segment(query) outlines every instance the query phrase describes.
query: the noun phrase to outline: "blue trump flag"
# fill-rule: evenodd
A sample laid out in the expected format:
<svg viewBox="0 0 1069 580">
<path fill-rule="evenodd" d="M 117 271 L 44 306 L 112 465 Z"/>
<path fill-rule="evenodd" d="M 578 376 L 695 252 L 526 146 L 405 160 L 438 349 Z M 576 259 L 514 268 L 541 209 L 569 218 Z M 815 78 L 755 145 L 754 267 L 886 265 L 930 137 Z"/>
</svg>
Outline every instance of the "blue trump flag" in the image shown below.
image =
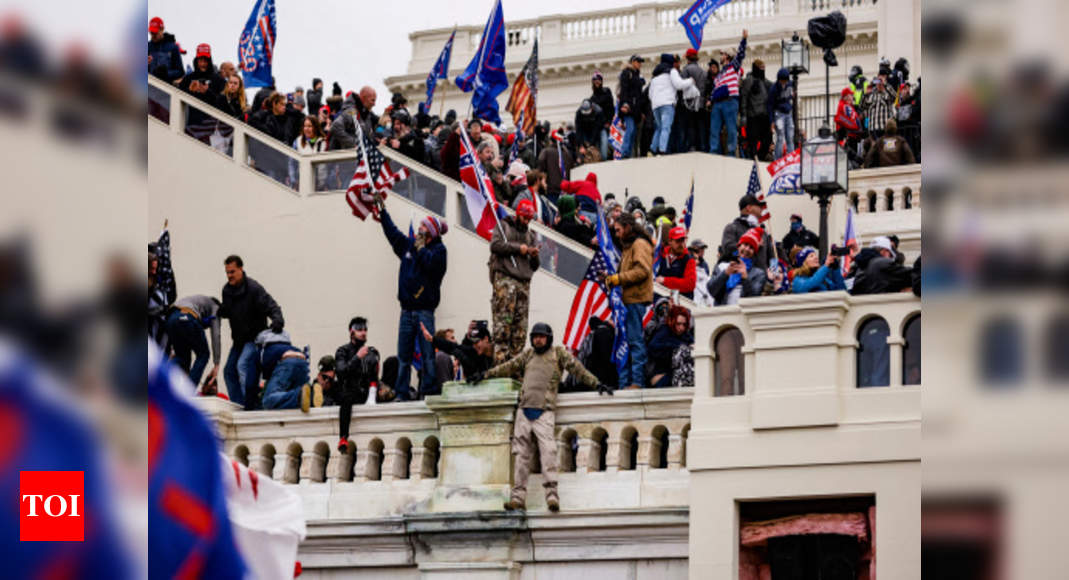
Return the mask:
<svg viewBox="0 0 1069 580">
<path fill-rule="evenodd" d="M 272 63 L 274 47 L 277 35 L 275 5 L 274 0 L 257 0 L 239 40 L 238 66 L 242 72 L 245 87 L 266 87 L 272 85 Z"/>
<path fill-rule="evenodd" d="M 438 58 L 427 77 L 426 84 L 426 100 L 423 105 L 425 111 L 429 111 L 431 107 L 438 79 L 448 79 L 448 70 L 455 33 L 455 29 L 451 34 Z"/>
<path fill-rule="evenodd" d="M 616 328 L 612 354 L 612 358 L 618 370 L 618 374 L 622 376 L 627 372 L 629 351 L 626 333 L 626 309 L 622 300 L 622 287 L 616 285 L 608 291 L 613 323 Z M 595 259 L 604 262 L 607 267 L 605 274 L 610 276 L 618 271 L 621 257 L 613 244 L 605 219 L 603 212 L 599 210 L 597 219 L 596 230 L 597 247 Z"/>
<path fill-rule="evenodd" d="M 694 49 L 699 51 L 703 37 L 703 29 L 708 19 L 716 10 L 730 2 L 732 0 L 697 0 L 679 19 Z"/>
<path fill-rule="evenodd" d="M 498 110 L 497 96 L 509 87 L 509 83 L 504 64 L 506 43 L 503 11 L 500 0 L 496 0 L 493 10 L 484 28 L 478 49 L 473 59 L 463 73 L 455 79 L 455 84 L 464 92 L 474 91 L 472 102 L 474 117 L 500 125 L 501 119 Z"/>
</svg>

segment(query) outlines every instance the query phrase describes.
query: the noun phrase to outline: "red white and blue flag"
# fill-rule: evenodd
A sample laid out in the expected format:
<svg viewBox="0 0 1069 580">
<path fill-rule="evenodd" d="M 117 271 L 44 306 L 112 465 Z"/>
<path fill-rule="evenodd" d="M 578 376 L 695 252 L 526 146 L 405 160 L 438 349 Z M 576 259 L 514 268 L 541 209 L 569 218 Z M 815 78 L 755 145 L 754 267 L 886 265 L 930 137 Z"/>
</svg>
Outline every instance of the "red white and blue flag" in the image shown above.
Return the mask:
<svg viewBox="0 0 1069 580">
<path fill-rule="evenodd" d="M 800 173 L 800 148 L 789 153 L 769 164 L 767 170 L 773 179 L 768 191 L 768 195 L 783 194 L 801 194 L 805 191 L 801 188 Z"/>
<path fill-rule="evenodd" d="M 857 253 L 858 247 L 858 242 L 854 222 L 854 216 L 853 209 L 851 206 L 848 210 L 843 240 L 843 247 L 850 248 L 851 253 L 844 256 L 841 261 L 841 272 L 845 278 L 853 261 L 853 255 Z"/>
<path fill-rule="evenodd" d="M 409 171 L 404 167 L 395 172 L 391 168 L 389 162 L 362 130 L 360 124 L 356 123 L 358 141 L 362 143 L 361 152 L 357 159 L 357 166 L 346 193 L 346 200 L 355 216 L 362 220 L 366 219 L 368 215 L 373 215 L 374 219 L 379 220 L 374 201 L 377 194 L 384 198 L 387 191 L 398 182 L 408 177 Z"/>
<path fill-rule="evenodd" d="M 414 339 L 412 355 L 412 368 L 416 370 L 417 373 L 422 373 L 423 369 L 422 350 L 421 346 L 423 338 L 421 332 L 416 332 L 414 335 Z M 415 243 L 415 233 L 413 224 L 413 220 L 410 216 L 410 221 L 408 235 L 409 241 Z"/>
<path fill-rule="evenodd" d="M 754 160 L 748 183 L 746 194 L 756 197 L 760 204 L 762 211 L 759 221 L 762 225 L 770 219 L 770 213 L 767 206 L 766 197 L 761 185 L 758 172 L 758 163 Z"/>
<path fill-rule="evenodd" d="M 625 127 L 623 121 L 619 115 L 619 106 L 617 106 L 616 112 L 610 126 L 609 136 L 609 140 L 613 150 L 613 159 L 618 160 L 623 158 L 624 143 Z"/>
<path fill-rule="evenodd" d="M 438 79 L 448 79 L 448 71 L 455 34 L 455 29 L 451 34 L 438 58 L 427 77 L 426 84 L 426 99 L 424 102 L 424 110 L 429 111 L 431 107 Z"/>
<path fill-rule="evenodd" d="M 464 187 L 465 199 L 468 212 L 477 234 L 487 240 L 491 239 L 493 230 L 497 225 L 498 219 L 504 218 L 504 212 L 498 205 L 490 179 L 479 162 L 466 130 L 461 126 L 461 147 L 459 163 L 460 175 L 460 180 Z"/>
<path fill-rule="evenodd" d="M 570 309 L 563 340 L 564 346 L 574 351 L 578 350 L 584 337 L 590 332 L 589 321 L 592 316 L 607 321 L 611 315 L 616 331 L 613 350 L 613 359 L 620 371 L 627 362 L 628 348 L 625 331 L 626 310 L 623 305 L 621 289 L 618 285 L 610 291 L 603 281 L 602 275 L 611 275 L 617 272 L 620 256 L 613 245 L 603 214 L 599 210 L 596 228 L 598 247 L 577 290 Z"/>
<path fill-rule="evenodd" d="M 238 66 L 242 72 L 245 87 L 266 87 L 272 85 L 272 70 L 273 50 L 277 35 L 275 8 L 275 0 L 257 0 L 239 40 Z"/>
<path fill-rule="evenodd" d="M 694 178 L 692 177 L 690 192 L 685 202 L 682 217 L 683 224 L 689 234 L 691 227 L 693 214 L 694 194 Z"/>
</svg>

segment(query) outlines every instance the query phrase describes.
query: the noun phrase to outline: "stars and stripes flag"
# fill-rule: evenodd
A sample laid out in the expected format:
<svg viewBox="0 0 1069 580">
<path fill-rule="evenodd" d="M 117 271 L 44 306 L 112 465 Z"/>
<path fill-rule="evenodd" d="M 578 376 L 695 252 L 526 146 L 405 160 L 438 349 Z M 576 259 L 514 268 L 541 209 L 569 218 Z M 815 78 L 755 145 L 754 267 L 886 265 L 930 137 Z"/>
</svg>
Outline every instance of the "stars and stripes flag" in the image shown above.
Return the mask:
<svg viewBox="0 0 1069 580">
<path fill-rule="evenodd" d="M 610 126 L 609 137 L 609 141 L 613 151 L 613 159 L 618 160 L 623 158 L 625 127 L 622 119 L 619 115 L 619 106 L 617 106 L 615 114 Z"/>
<path fill-rule="evenodd" d="M 465 128 L 461 124 L 460 154 L 459 165 L 461 182 L 464 187 L 466 205 L 472 222 L 475 226 L 477 234 L 487 240 L 491 239 L 494 228 L 498 226 L 498 220 L 504 217 L 504 211 L 500 208 L 496 199 L 491 181 L 478 160 L 473 146 Z"/>
<path fill-rule="evenodd" d="M 533 44 L 531 55 L 514 81 L 513 86 L 506 108 L 512 115 L 516 126 L 522 129 L 525 134 L 533 134 L 537 118 L 536 107 L 538 84 L 538 41 L 536 37 Z"/>
<path fill-rule="evenodd" d="M 689 233 L 691 226 L 693 214 L 694 194 L 694 178 L 692 174 L 690 192 L 685 202 L 682 214 L 683 225 Z"/>
<path fill-rule="evenodd" d="M 848 274 L 853 261 L 853 257 L 858 249 L 858 242 L 854 222 L 854 213 L 852 207 L 848 207 L 848 210 L 843 240 L 843 247 L 850 248 L 852 252 L 842 257 L 841 264 L 841 272 L 844 277 Z"/>
<path fill-rule="evenodd" d="M 770 219 L 770 213 L 767 206 L 766 197 L 759 178 L 757 161 L 755 160 L 753 164 L 747 187 L 746 195 L 752 195 L 758 199 L 762 211 L 758 221 L 763 225 Z"/>
<path fill-rule="evenodd" d="M 388 190 L 398 182 L 408 177 L 409 173 L 408 169 L 403 167 L 397 171 L 392 170 L 388 161 L 363 131 L 360 123 L 355 123 L 358 134 L 357 138 L 361 153 L 357 160 L 357 166 L 346 192 L 346 200 L 352 210 L 353 215 L 364 221 L 371 214 L 378 221 L 378 211 L 375 205 L 375 196 L 385 197 Z"/>
<path fill-rule="evenodd" d="M 550 134 L 550 138 L 557 143 L 558 161 L 558 165 L 562 181 L 567 180 L 566 167 L 564 156 L 564 151 L 565 147 L 564 138 L 560 130 L 555 130 Z"/>
<path fill-rule="evenodd" d="M 628 351 L 626 332 L 626 312 L 622 300 L 622 291 L 618 285 L 610 291 L 601 278 L 616 273 L 619 265 L 620 256 L 613 245 L 603 214 L 599 210 L 596 227 L 597 249 L 580 284 L 570 309 L 563 341 L 565 346 L 574 352 L 578 349 L 583 339 L 589 332 L 589 321 L 592 316 L 607 321 L 611 315 L 616 330 L 613 349 L 613 359 L 617 366 L 618 371 L 622 372 L 627 363 Z"/>
<path fill-rule="evenodd" d="M 157 265 L 156 278 L 157 287 L 163 291 L 167 300 L 168 305 L 173 303 L 177 299 L 176 282 L 171 260 L 171 243 L 169 230 L 164 229 L 157 241 L 156 246 Z"/>
<path fill-rule="evenodd" d="M 526 111 L 521 111 L 519 116 L 516 120 L 516 130 L 513 142 L 510 148 L 507 165 L 511 166 L 512 163 L 519 158 L 519 145 L 520 141 L 525 139 L 526 133 L 523 128 L 525 121 Z"/>
</svg>

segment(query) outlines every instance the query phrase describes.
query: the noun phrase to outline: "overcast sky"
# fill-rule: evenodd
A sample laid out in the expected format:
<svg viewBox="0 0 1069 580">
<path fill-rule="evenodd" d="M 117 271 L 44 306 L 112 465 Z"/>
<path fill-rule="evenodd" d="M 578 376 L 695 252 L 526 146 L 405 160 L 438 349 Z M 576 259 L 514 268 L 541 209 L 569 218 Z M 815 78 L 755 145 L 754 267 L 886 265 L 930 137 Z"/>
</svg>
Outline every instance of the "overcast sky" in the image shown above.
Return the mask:
<svg viewBox="0 0 1069 580">
<path fill-rule="evenodd" d="M 368 83 L 380 93 L 376 107 L 380 112 L 390 101 L 382 80 L 386 77 L 405 73 L 412 52 L 408 34 L 417 30 L 469 24 L 484 25 L 493 5 L 491 0 L 452 2 L 420 0 L 371 0 L 327 1 L 276 0 L 278 33 L 272 70 L 279 90 L 292 91 L 298 84 L 308 90 L 313 77 L 323 78 L 328 95 L 333 81 L 338 81 L 345 92 Z M 197 43 L 206 42 L 212 46 L 213 61 L 217 64 L 224 60 L 236 61 L 238 37 L 254 5 L 254 0 L 149 0 L 148 17 L 159 16 L 188 52 L 186 59 L 192 59 Z M 549 14 L 578 12 L 575 0 L 504 0 L 503 10 L 506 21 L 532 18 Z M 585 0 L 581 12 L 632 5 L 621 0 Z M 453 61 L 451 69 L 468 64 Z"/>
</svg>

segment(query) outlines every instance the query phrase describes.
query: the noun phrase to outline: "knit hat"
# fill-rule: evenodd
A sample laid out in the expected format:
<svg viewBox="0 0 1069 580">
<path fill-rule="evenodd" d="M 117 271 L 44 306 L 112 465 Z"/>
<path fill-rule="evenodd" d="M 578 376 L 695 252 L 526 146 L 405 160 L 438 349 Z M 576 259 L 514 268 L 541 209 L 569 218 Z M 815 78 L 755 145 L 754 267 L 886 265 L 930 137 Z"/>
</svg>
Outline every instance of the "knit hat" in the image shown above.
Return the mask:
<svg viewBox="0 0 1069 580">
<path fill-rule="evenodd" d="M 669 240 L 685 239 L 687 236 L 687 229 L 683 226 L 676 226 L 669 231 L 668 236 Z"/>
<path fill-rule="evenodd" d="M 518 177 L 526 179 L 526 173 L 530 171 L 530 167 L 521 161 L 515 159 L 509 166 L 506 175 L 511 178 L 516 178 Z"/>
<path fill-rule="evenodd" d="M 593 73 L 591 81 L 592 80 L 603 80 L 603 77 L 601 72 L 597 70 Z"/>
<path fill-rule="evenodd" d="M 841 92 L 841 97 L 850 97 L 852 98 L 854 94 L 851 88 L 847 87 L 844 87 Z"/>
<path fill-rule="evenodd" d="M 887 250 L 894 256 L 896 253 L 894 249 L 892 241 L 888 237 L 884 236 L 880 236 L 875 238 L 874 238 L 870 244 L 870 247 L 876 249 L 883 249 Z"/>
<path fill-rule="evenodd" d="M 752 247 L 754 251 L 757 251 L 760 246 L 764 231 L 759 227 L 754 227 L 747 231 L 740 239 L 738 243 L 740 246 L 744 244 Z"/>
<path fill-rule="evenodd" d="M 444 219 L 440 219 L 434 216 L 428 215 L 420 223 L 428 232 L 432 239 L 448 233 L 448 225 Z"/>
<path fill-rule="evenodd" d="M 516 209 L 517 215 L 529 218 L 533 218 L 535 215 L 535 207 L 532 201 L 528 199 L 523 199 L 518 205 Z"/>
<path fill-rule="evenodd" d="M 794 267 L 798 268 L 802 266 L 809 254 L 816 253 L 817 249 L 811 246 L 807 246 L 803 248 L 794 252 Z"/>
<path fill-rule="evenodd" d="M 567 194 L 561 196 L 558 200 L 557 206 L 562 218 L 573 218 L 576 212 L 577 203 L 574 195 Z"/>
</svg>

